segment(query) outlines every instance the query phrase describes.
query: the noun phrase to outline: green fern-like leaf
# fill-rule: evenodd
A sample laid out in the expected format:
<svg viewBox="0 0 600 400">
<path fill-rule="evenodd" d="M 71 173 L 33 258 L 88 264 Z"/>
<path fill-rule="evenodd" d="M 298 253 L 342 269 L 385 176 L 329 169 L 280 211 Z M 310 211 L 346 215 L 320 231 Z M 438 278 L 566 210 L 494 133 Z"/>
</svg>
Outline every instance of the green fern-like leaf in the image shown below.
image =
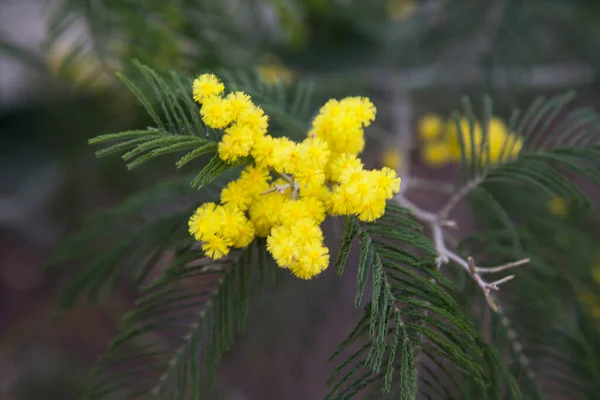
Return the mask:
<svg viewBox="0 0 600 400">
<path fill-rule="evenodd" d="M 510 120 L 509 128 L 523 139 L 523 147 L 516 158 L 501 157 L 496 163 L 486 163 L 487 142 L 485 128 L 483 142 L 477 149 L 463 149 L 463 153 L 478 154 L 474 161 L 463 158 L 462 164 L 465 181 L 472 189 L 469 199 L 481 229 L 461 244 L 463 251 L 481 261 L 507 262 L 525 257 L 533 259 L 531 265 L 518 271 L 516 280 L 501 291 L 498 299 L 502 313 L 493 317 L 496 321 L 493 343 L 498 349 L 509 349 L 511 356 L 513 374 L 521 376 L 520 386 L 527 398 L 545 398 L 544 382 L 551 380 L 555 383 L 553 393 L 561 392 L 569 398 L 591 398 L 592 386 L 580 377 L 590 365 L 584 357 L 574 355 L 572 349 L 581 345 L 581 337 L 571 322 L 573 299 L 590 283 L 589 266 L 595 256 L 596 219 L 590 212 L 592 204 L 582 183 L 600 184 L 600 119 L 594 110 L 586 108 L 578 109 L 569 105 L 574 95 L 568 94 L 547 99 L 537 99 L 523 115 L 516 111 Z M 484 100 L 483 116 L 477 117 L 470 102 L 465 98 L 462 114 L 467 116 L 471 126 L 477 121 L 488 121 L 492 114 L 491 100 Z M 478 294 L 475 285 L 469 284 L 459 300 L 476 322 L 482 317 L 472 313 L 472 298 Z M 568 207 L 564 215 L 553 215 L 548 208 L 548 201 L 554 198 L 560 198 Z M 515 141 L 505 143 L 502 154 L 510 154 Z M 473 129 L 463 135 L 470 135 L 469 143 L 473 143 Z"/>
<path fill-rule="evenodd" d="M 372 399 L 390 392 L 393 398 L 414 399 L 421 388 L 417 384 L 417 357 L 430 357 L 436 361 L 443 360 L 448 361 L 459 371 L 470 377 L 482 387 L 486 386 L 481 359 L 482 353 L 494 351 L 485 345 L 448 292 L 451 286 L 436 270 L 433 258 L 436 254 L 431 241 L 421 234 L 421 225 L 412 220 L 409 211 L 393 204 L 388 204 L 385 215 L 375 223 L 363 224 L 349 217 L 338 261 L 343 266 L 350 245 L 357 237 L 360 244 L 360 255 L 357 273 L 358 289 L 355 305 L 360 305 L 370 275 L 372 284 L 372 298 L 365 309 L 365 315 L 346 340 L 333 355 L 331 359 L 339 359 L 342 353 L 351 352 L 334 371 L 328 382 L 332 387 L 329 399 L 348 399 L 360 393 L 370 393 Z M 360 340 L 369 337 L 365 345 Z M 439 377 L 433 377 L 439 382 Z"/>
<path fill-rule="evenodd" d="M 549 196 L 561 196 L 580 205 L 591 206 L 587 196 L 568 174 L 575 174 L 600 186 L 600 117 L 591 109 L 578 109 L 570 111 L 566 109 L 573 97 L 571 93 L 546 100 L 539 97 L 520 119 L 517 110 L 510 120 L 509 131 L 514 132 L 522 138 L 522 148 L 516 158 L 508 157 L 519 143 L 515 140 L 505 140 L 497 161 L 488 163 L 489 149 L 487 126 L 492 114 L 492 101 L 486 98 L 482 117 L 478 119 L 468 98 L 463 99 L 464 113 L 469 121 L 469 132 L 462 132 L 459 121 L 459 112 L 454 115 L 462 150 L 462 163 L 465 182 L 476 181 L 480 184 L 497 183 L 514 186 L 514 190 L 525 187 L 533 187 Z M 483 140 L 476 140 L 474 126 L 477 121 L 483 121 Z M 469 137 L 468 143 L 473 148 L 467 149 L 463 137 Z M 475 154 L 475 157 L 466 157 L 465 154 Z"/>
<path fill-rule="evenodd" d="M 83 228 L 62 243 L 55 252 L 50 264 L 59 266 L 68 261 L 77 260 L 80 264 L 74 270 L 75 274 L 61 293 L 61 309 L 67 309 L 85 293 L 90 300 L 95 300 L 108 287 L 113 287 L 124 279 L 129 278 L 136 287 L 143 283 L 164 253 L 189 244 L 192 240 L 187 231 L 187 222 L 195 207 L 202 202 L 218 199 L 218 194 L 223 183 L 232 176 L 226 173 L 199 192 L 189 190 L 189 183 L 191 176 L 187 175 L 159 183 L 148 189 L 132 196 L 117 206 L 104 211 L 89 215 L 83 222 Z"/>
<path fill-rule="evenodd" d="M 98 157 L 116 154 L 121 154 L 129 169 L 135 168 L 151 160 L 167 154 L 186 152 L 176 163 L 177 168 L 182 168 L 203 155 L 216 153 L 223 132 L 209 128 L 203 123 L 199 113 L 199 105 L 193 101 L 191 93 L 192 78 L 173 71 L 163 76 L 147 66 L 135 61 L 134 65 L 142 79 L 132 80 L 122 74 L 117 75 L 138 100 L 154 123 L 153 127 L 142 130 L 135 130 L 98 136 L 89 140 L 90 145 L 106 145 L 103 149 L 96 151 Z M 286 128 L 286 135 L 298 138 L 305 136 L 308 128 L 307 122 L 311 112 L 311 86 L 300 82 L 291 88 L 282 85 L 270 86 L 263 83 L 258 76 L 239 71 L 235 73 L 224 70 L 220 72 L 229 91 L 242 90 L 252 96 L 254 102 L 264 108 L 269 115 L 272 128 Z M 198 189 L 227 169 L 244 164 L 245 159 L 230 166 L 215 156 L 192 182 L 192 186 Z"/>
<path fill-rule="evenodd" d="M 162 398 L 170 396 L 177 398 L 201 398 L 202 386 L 211 379 L 221 356 L 232 345 L 235 338 L 244 328 L 249 302 L 249 292 L 252 268 L 257 261 L 266 258 L 257 256 L 257 252 L 265 252 L 264 243 L 256 243 L 248 248 L 233 254 L 221 261 L 216 262 L 207 258 L 193 245 L 180 250 L 172 259 L 162 276 L 146 287 L 136 303 L 136 309 L 124 316 L 120 333 L 113 341 L 94 374 L 95 379 L 87 394 L 88 399 L 133 399 L 142 396 Z"/>
</svg>

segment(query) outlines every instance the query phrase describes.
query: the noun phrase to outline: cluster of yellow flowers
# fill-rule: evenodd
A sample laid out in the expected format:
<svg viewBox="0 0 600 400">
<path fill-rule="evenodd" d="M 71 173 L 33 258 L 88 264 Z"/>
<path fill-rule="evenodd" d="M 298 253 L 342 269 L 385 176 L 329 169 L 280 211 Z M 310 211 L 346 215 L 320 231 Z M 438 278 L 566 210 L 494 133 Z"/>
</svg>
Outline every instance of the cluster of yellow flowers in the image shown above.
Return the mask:
<svg viewBox="0 0 600 400">
<path fill-rule="evenodd" d="M 203 74 L 193 82 L 193 98 L 200 103 L 203 122 L 210 127 L 225 130 L 218 151 L 221 159 L 230 163 L 248 157 L 253 161 L 243 169 L 240 178 L 231 182 L 221 191 L 221 204 L 208 203 L 199 208 L 189 221 L 190 233 L 201 242 L 203 250 L 209 257 L 217 259 L 227 254 L 231 247 L 247 247 L 255 236 L 267 238 L 267 248 L 280 267 L 289 269 L 298 277 L 309 280 L 329 266 L 329 250 L 323 243 L 323 233 L 319 226 L 327 215 L 355 215 L 362 221 L 372 221 L 383 215 L 387 200 L 399 191 L 400 180 L 392 169 L 365 170 L 358 156 L 365 144 L 363 129 L 375 119 L 375 106 L 367 98 L 355 97 L 328 101 L 315 118 L 306 139 L 299 143 L 284 137 L 276 138 L 267 134 L 268 118 L 262 109 L 254 104 L 248 95 L 242 92 L 232 92 L 224 96 L 224 85 L 213 74 Z"/>
<path fill-rule="evenodd" d="M 461 161 L 461 134 L 465 149 L 465 156 L 468 161 L 472 159 L 472 146 L 475 150 L 475 156 L 479 158 L 478 149 L 487 148 L 481 156 L 484 162 L 493 163 L 514 158 L 518 155 L 522 147 L 522 138 L 510 132 L 505 123 L 500 119 L 495 117 L 490 119 L 487 132 L 486 143 L 482 143 L 484 139 L 483 129 L 480 123 L 476 122 L 473 128 L 473 133 L 471 134 L 468 120 L 464 117 L 460 122 L 460 132 L 453 120 L 443 121 L 438 115 L 426 114 L 420 120 L 418 126 L 418 133 L 422 142 L 421 155 L 424 162 L 433 167 L 439 167 L 451 162 Z"/>
</svg>

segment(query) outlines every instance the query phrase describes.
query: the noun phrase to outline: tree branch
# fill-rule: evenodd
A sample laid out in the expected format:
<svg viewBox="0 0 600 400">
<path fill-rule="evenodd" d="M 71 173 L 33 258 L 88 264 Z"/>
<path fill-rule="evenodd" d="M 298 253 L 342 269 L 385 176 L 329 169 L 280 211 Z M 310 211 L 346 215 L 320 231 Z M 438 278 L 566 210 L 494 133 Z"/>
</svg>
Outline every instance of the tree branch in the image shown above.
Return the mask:
<svg viewBox="0 0 600 400">
<path fill-rule="evenodd" d="M 498 308 L 493 296 L 493 292 L 498 291 L 500 285 L 513 279 L 515 275 L 510 275 L 492 282 L 488 282 L 481 277 L 482 274 L 488 274 L 497 273 L 529 263 L 530 259 L 528 258 L 515 261 L 494 267 L 477 267 L 473 258 L 469 257 L 465 259 L 447 248 L 444 232 L 444 224 L 448 222 L 448 216 L 457 204 L 462 200 L 476 187 L 480 184 L 483 178 L 480 177 L 470 181 L 453 195 L 442 209 L 437 213 L 433 213 L 420 208 L 408 200 L 403 194 L 399 194 L 395 199 L 400 205 L 411 210 L 416 218 L 430 227 L 432 237 L 438 256 L 437 261 L 437 268 L 440 269 L 442 265 L 452 261 L 465 270 L 473 279 L 482 291 L 490 308 L 497 312 Z"/>
<path fill-rule="evenodd" d="M 462 200 L 474 189 L 482 183 L 484 177 L 479 176 L 469 182 L 455 193 L 449 200 L 447 204 L 442 208 L 438 214 L 438 220 L 443 222 L 448 220 L 449 215 L 458 203 Z"/>
</svg>

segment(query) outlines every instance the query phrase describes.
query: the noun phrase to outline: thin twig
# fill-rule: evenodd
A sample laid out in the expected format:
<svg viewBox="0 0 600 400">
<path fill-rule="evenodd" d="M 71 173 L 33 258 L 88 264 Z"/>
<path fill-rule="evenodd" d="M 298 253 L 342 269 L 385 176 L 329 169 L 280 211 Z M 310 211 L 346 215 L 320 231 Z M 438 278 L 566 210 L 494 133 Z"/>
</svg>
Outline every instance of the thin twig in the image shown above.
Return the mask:
<svg viewBox="0 0 600 400">
<path fill-rule="evenodd" d="M 494 311 L 498 311 L 498 307 L 493 296 L 492 291 L 498 291 L 500 285 L 513 279 L 515 276 L 511 275 L 489 283 L 482 278 L 480 274 L 502 272 L 502 271 L 520 266 L 530 262 L 528 258 L 507 263 L 499 266 L 486 268 L 482 267 L 477 267 L 473 258 L 469 257 L 465 259 L 454 252 L 448 249 L 443 229 L 445 225 L 455 226 L 454 221 L 449 221 L 448 216 L 457 204 L 482 182 L 483 178 L 479 177 L 470 181 L 453 195 L 445 206 L 437 214 L 422 209 L 414 204 L 401 194 L 397 195 L 395 199 L 400 205 L 411 210 L 416 218 L 430 227 L 433 242 L 438 256 L 436 260 L 437 268 L 440 269 L 442 265 L 452 261 L 465 270 L 473 279 L 483 292 L 487 302 Z"/>
<path fill-rule="evenodd" d="M 474 189 L 481 184 L 483 180 L 483 176 L 478 176 L 470 181 L 454 194 L 449 200 L 446 205 L 442 208 L 438 214 L 439 221 L 443 221 L 447 220 L 450 214 L 457 204 L 462 200 Z"/>
<path fill-rule="evenodd" d="M 488 286 L 491 289 L 495 290 L 499 290 L 498 286 L 513 279 L 516 276 L 514 275 L 510 275 L 503 278 L 493 282 L 489 283 Z"/>
<path fill-rule="evenodd" d="M 480 274 L 491 273 L 495 273 L 503 271 L 512 268 L 517 267 L 528 263 L 532 260 L 530 258 L 526 258 L 524 259 L 523 259 L 512 262 L 495 267 L 478 267 L 476 271 L 476 272 Z"/>
</svg>

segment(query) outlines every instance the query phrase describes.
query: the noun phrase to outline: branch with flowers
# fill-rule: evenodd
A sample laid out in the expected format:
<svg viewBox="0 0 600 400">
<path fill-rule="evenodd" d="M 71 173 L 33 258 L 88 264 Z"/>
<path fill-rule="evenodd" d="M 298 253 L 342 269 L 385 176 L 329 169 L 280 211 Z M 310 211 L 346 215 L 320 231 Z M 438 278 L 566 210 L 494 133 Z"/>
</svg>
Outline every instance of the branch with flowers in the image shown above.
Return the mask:
<svg viewBox="0 0 600 400">
<path fill-rule="evenodd" d="M 268 109 L 253 92 L 208 73 L 199 76 L 184 87 L 180 77 L 172 74 L 174 90 L 148 67 L 139 66 L 154 93 L 160 95 L 162 113 L 155 108 L 140 88 L 125 80 L 155 122 L 155 127 L 100 136 L 89 141 L 93 144 L 109 144 L 98 155 L 121 153 L 131 169 L 164 154 L 187 151 L 176 164 L 178 168 L 196 162 L 205 154 L 214 154 L 191 183 L 193 201 L 165 219 L 142 209 L 149 224 L 127 238 L 125 244 L 112 249 L 74 280 L 67 300 L 73 302 L 82 291 L 94 291 L 127 272 L 113 265 L 131 247 L 145 245 L 146 231 L 158 233 L 151 241 L 163 265 L 155 278 L 148 278 L 156 256 L 147 257 L 130 273 L 139 282 L 144 282 L 136 309 L 125 317 L 123 327 L 98 370 L 109 375 L 91 387 L 91 397 L 102 399 L 126 385 L 130 393 L 196 395 L 201 392 L 198 376 L 213 377 L 218 362 L 244 328 L 253 281 L 271 280 L 278 268 L 306 281 L 317 278 L 332 263 L 322 226 L 327 216 L 343 216 L 347 222 L 335 263 L 340 273 L 356 273 L 357 289 L 355 307 L 364 306 L 364 315 L 331 359 L 342 358 L 327 383 L 331 386 L 330 398 L 350 398 L 363 392 L 373 395 L 390 394 L 413 400 L 421 389 L 417 378 L 437 379 L 437 374 L 428 368 L 429 360 L 435 365 L 448 364 L 481 391 L 510 391 L 514 398 L 520 397 L 517 385 L 489 378 L 488 373 L 513 381 L 496 347 L 481 338 L 467 312 L 449 292 L 453 285 L 442 276 L 441 266 L 452 263 L 467 272 L 485 297 L 491 310 L 496 311 L 519 362 L 529 377 L 535 376 L 516 330 L 495 298 L 498 290 L 516 276 L 507 272 L 530 262 L 528 257 L 489 268 L 459 254 L 450 232 L 459 225 L 453 216 L 456 207 L 476 190 L 495 180 L 529 184 L 539 177 L 542 187 L 558 194 L 572 186 L 539 160 L 564 160 L 568 167 L 577 156 L 590 158 L 593 150 L 560 148 L 560 153 L 537 152 L 529 146 L 527 133 L 515 132 L 491 114 L 480 121 L 464 118 L 446 121 L 430 114 L 418 124 L 424 161 L 432 167 L 461 161 L 466 170 L 466 183 L 459 187 L 402 174 L 402 182 L 393 168 L 366 169 L 360 157 L 365 145 L 365 130 L 377 116 L 374 104 L 364 96 L 329 100 L 319 109 L 302 139 L 295 141 L 270 129 L 273 120 L 284 127 L 290 116 L 284 108 L 267 116 L 266 112 L 287 99 L 279 93 Z M 431 190 L 449 196 L 440 210 L 428 211 L 409 199 L 412 188 Z M 177 339 L 175 352 L 169 352 L 152 335 L 156 329 L 170 331 Z M 346 269 L 352 245 L 360 246 L 356 271 Z M 120 374 L 132 359 L 149 366 Z M 310 111 L 294 122 L 295 128 L 304 127 Z M 139 353 L 130 356 L 128 345 L 142 343 Z M 207 185 L 213 185 L 219 196 L 207 198 Z M 301 97 L 291 98 L 295 106 L 310 103 Z M 156 353 L 169 360 L 167 364 L 156 362 Z M 525 120 L 522 126 L 538 126 L 538 121 Z M 487 278 L 500 272 L 508 274 L 495 280 Z M 369 282 L 373 285 L 370 296 L 365 296 Z M 543 107 L 551 110 L 561 99 Z M 569 143 L 569 138 L 561 137 L 560 144 Z M 186 385 L 188 375 L 195 379 Z M 207 361 L 202 368 L 197 360 Z"/>
<path fill-rule="evenodd" d="M 472 355 L 480 352 L 482 344 L 457 305 L 436 282 L 441 278 L 433 268 L 435 246 L 421 231 L 421 224 L 412 220 L 406 209 L 390 202 L 400 191 L 400 179 L 392 168 L 367 170 L 359 156 L 365 146 L 364 129 L 375 119 L 376 109 L 369 99 L 360 96 L 326 101 L 312 121 L 305 138 L 299 142 L 269 134 L 269 115 L 243 90 L 226 90 L 226 85 L 214 74 L 203 74 L 192 82 L 192 104 L 184 97 L 179 104 L 171 102 L 186 92 L 167 92 L 163 119 L 137 87 L 126 81 L 156 122 L 157 128 L 101 136 L 92 140 L 93 144 L 109 143 L 109 147 L 98 152 L 103 155 L 126 150 L 124 157 L 133 168 L 157 156 L 178 151 L 188 151 L 177 164 L 179 168 L 206 153 L 217 152 L 192 182 L 192 187 L 201 188 L 226 171 L 241 168 L 239 176 L 221 183 L 218 201 L 204 201 L 191 212 L 187 221 L 189 236 L 177 248 L 163 274 L 143 290 L 138 309 L 127 317 L 121 334 L 99 369 L 120 380 L 113 372 L 123 363 L 121 355 L 125 345 L 151 329 L 145 322 L 156 314 L 166 321 L 182 322 L 169 313 L 179 313 L 192 320 L 189 333 L 179 341 L 177 350 L 166 370 L 151 369 L 160 378 L 154 387 L 145 379 L 132 381 L 131 390 L 156 394 L 169 390 L 188 390 L 177 385 L 182 373 L 200 374 L 199 368 L 191 365 L 189 348 L 201 349 L 208 364 L 202 375 L 213 376 L 216 363 L 242 329 L 249 296 L 249 283 L 253 273 L 272 275 L 266 255 L 271 257 L 275 265 L 304 280 L 314 279 L 330 265 L 330 250 L 325 244 L 321 225 L 327 216 L 345 216 L 347 225 L 336 263 L 343 273 L 352 242 L 359 242 L 361 248 L 357 272 L 358 289 L 355 306 L 360 307 L 370 274 L 374 291 L 365 308 L 367 337 L 371 351 L 352 358 L 352 362 L 383 379 L 371 388 L 387 394 L 397 385 L 407 385 L 412 394 L 418 389 L 412 382 L 419 368 L 412 360 L 418 347 L 438 346 L 441 352 L 437 357 L 450 360 L 483 387 L 483 372 Z M 463 347 L 457 348 L 438 335 L 436 329 L 446 325 Z M 339 381 L 335 374 L 330 380 L 332 395 L 348 391 L 347 377 Z M 159 93 L 168 86 L 145 66 L 139 66 Z M 90 393 L 101 397 L 107 393 L 112 378 L 103 380 L 93 386 Z M 397 379 L 394 373 L 400 360 L 408 362 Z M 196 111 L 188 121 L 183 112 L 184 105 Z M 196 277 L 203 279 L 195 292 L 189 293 Z M 150 351 L 141 353 L 140 358 L 155 358 Z M 438 317 L 416 310 L 431 309 Z M 199 386 L 195 382 L 189 390 L 197 392 Z M 184 365 L 185 372 L 169 367 Z M 347 344 L 359 338 L 353 333 Z M 425 321 L 414 320 L 420 314 Z M 415 248 L 425 252 L 416 255 Z M 418 292 L 406 292 L 410 287 Z M 398 246 L 388 243 L 391 238 Z"/>
<path fill-rule="evenodd" d="M 327 215 L 356 215 L 361 221 L 372 221 L 384 214 L 386 201 L 399 191 L 400 181 L 393 170 L 385 167 L 381 170 L 366 171 L 358 155 L 365 145 L 363 129 L 375 119 L 375 107 L 367 98 L 355 97 L 329 101 L 321 109 L 304 141 L 297 143 L 286 137 L 275 138 L 267 134 L 268 119 L 261 108 L 253 104 L 249 96 L 242 92 L 232 92 L 225 97 L 221 96 L 224 86 L 214 74 L 204 74 L 194 81 L 193 96 L 201 105 L 200 113 L 206 126 L 225 131 L 217 151 L 221 160 L 231 163 L 250 156 L 251 162 L 243 171 L 240 178 L 227 184 L 221 193 L 221 204 L 208 203 L 201 206 L 191 218 L 189 224 L 191 233 L 209 257 L 218 259 L 228 254 L 230 247 L 244 248 L 250 244 L 255 236 L 267 238 L 267 248 L 279 266 L 288 269 L 298 278 L 311 279 L 329 266 L 329 251 L 323 244 L 323 234 L 319 226 Z"/>
</svg>

